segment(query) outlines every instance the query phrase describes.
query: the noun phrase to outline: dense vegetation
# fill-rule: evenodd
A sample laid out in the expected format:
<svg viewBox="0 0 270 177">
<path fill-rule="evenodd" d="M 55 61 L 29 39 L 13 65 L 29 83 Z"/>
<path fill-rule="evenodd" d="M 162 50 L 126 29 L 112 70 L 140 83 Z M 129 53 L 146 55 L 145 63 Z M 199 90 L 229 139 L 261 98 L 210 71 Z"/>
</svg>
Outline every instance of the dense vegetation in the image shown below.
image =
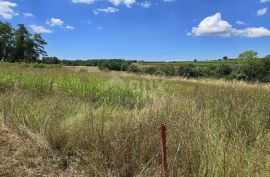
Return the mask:
<svg viewBox="0 0 270 177">
<path fill-rule="evenodd" d="M 101 69 L 134 72 L 138 73 L 142 73 L 155 75 L 174 76 L 179 76 L 189 78 L 212 78 L 216 79 L 237 80 L 251 81 L 270 82 L 270 55 L 263 58 L 257 58 L 257 52 L 253 51 L 246 51 L 241 53 L 238 58 L 233 60 L 229 60 L 227 56 L 223 57 L 224 61 L 206 62 L 202 62 L 198 63 L 197 61 L 192 62 L 153 63 L 149 67 L 148 63 L 133 63 L 128 61 L 122 60 L 117 62 L 110 60 L 96 64 Z"/>
<path fill-rule="evenodd" d="M 46 55 L 46 51 L 44 50 L 44 46 L 47 44 L 45 40 L 43 40 L 40 34 L 33 34 L 29 33 L 29 32 L 23 24 L 19 24 L 17 29 L 15 29 L 8 23 L 4 23 L 0 21 L 0 61 L 13 62 L 34 62 L 38 61 L 39 57 L 42 56 Z"/>
<path fill-rule="evenodd" d="M 160 155 L 158 126 L 162 123 L 167 124 L 168 134 L 169 174 L 176 177 L 232 176 L 243 177 L 250 176 L 265 177 L 269 176 L 270 166 L 270 158 L 269 154 L 270 144 L 270 121 L 269 117 L 270 109 L 269 85 L 256 84 L 252 85 L 240 82 L 229 82 L 209 80 L 190 80 L 142 75 L 129 74 L 121 72 L 110 72 L 90 71 L 88 66 L 78 71 L 73 71 L 73 67 L 57 68 L 38 68 L 26 67 L 16 64 L 0 64 L 0 122 L 34 145 L 37 149 L 32 153 L 39 153 L 44 157 L 50 158 L 55 156 L 56 164 L 47 167 L 48 169 L 58 167 L 66 172 L 66 176 L 75 171 L 77 176 L 117 176 L 121 177 L 142 176 L 160 176 L 159 159 Z M 0 171 L 5 176 L 17 176 L 13 174 L 23 174 L 31 171 L 25 169 L 22 173 L 18 171 L 23 164 L 18 163 L 18 167 L 8 171 Z M 53 174 L 54 170 L 48 170 L 38 174 L 42 176 L 48 176 L 48 171 Z M 26 165 L 29 169 L 34 163 Z M 25 154 L 25 158 L 30 158 L 29 154 Z"/>
</svg>

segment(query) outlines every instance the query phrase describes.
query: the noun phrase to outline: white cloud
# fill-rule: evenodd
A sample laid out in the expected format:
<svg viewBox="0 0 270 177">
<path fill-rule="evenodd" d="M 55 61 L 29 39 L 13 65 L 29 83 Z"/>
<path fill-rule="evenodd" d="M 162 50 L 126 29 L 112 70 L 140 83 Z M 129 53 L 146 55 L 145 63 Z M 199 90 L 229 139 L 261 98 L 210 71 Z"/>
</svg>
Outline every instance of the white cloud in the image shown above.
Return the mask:
<svg viewBox="0 0 270 177">
<path fill-rule="evenodd" d="M 151 7 L 152 4 L 151 1 L 145 1 L 138 4 L 144 8 L 148 8 Z"/>
<path fill-rule="evenodd" d="M 131 7 L 135 2 L 136 4 L 136 0 L 106 0 L 104 1 L 108 1 L 112 3 L 116 6 L 120 6 L 118 5 L 123 4 L 127 6 L 127 7 Z M 78 3 L 83 4 L 91 4 L 97 1 L 98 0 L 72 0 L 73 3 L 80 4 Z"/>
<path fill-rule="evenodd" d="M 260 9 L 257 11 L 257 15 L 260 16 L 265 15 L 267 13 L 268 9 L 269 8 L 262 8 L 264 9 Z"/>
<path fill-rule="evenodd" d="M 25 13 L 27 12 L 23 13 L 23 16 L 26 17 L 36 17 L 31 13 Z"/>
<path fill-rule="evenodd" d="M 43 27 L 44 26 L 32 25 L 30 26 L 35 33 L 52 33 L 52 31 Z"/>
<path fill-rule="evenodd" d="M 261 4 L 262 3 L 270 2 L 270 0 L 260 0 Z"/>
<path fill-rule="evenodd" d="M 45 23 L 53 27 L 54 26 L 61 26 L 65 23 L 60 19 L 55 18 L 51 18 L 50 20 Z"/>
<path fill-rule="evenodd" d="M 136 4 L 136 0 L 108 0 L 116 6 L 120 6 L 118 5 L 123 4 L 130 8 L 135 2 Z"/>
<path fill-rule="evenodd" d="M 13 7 L 14 9 L 17 5 L 18 4 L 7 1 L 0 0 L 0 17 L 4 18 L 4 19 L 8 20 L 13 18 L 13 16 L 18 15 L 14 12 Z"/>
<path fill-rule="evenodd" d="M 222 20 L 221 14 L 220 13 L 216 13 L 215 15 L 207 17 L 203 20 L 202 20 L 198 26 L 199 27 L 193 27 L 192 31 L 188 33 L 188 35 L 199 36 L 221 36 L 225 37 L 236 36 L 252 38 L 270 36 L 270 30 L 266 28 L 262 27 L 248 27 L 244 29 L 239 29 L 233 28 L 231 24 L 229 22 Z"/>
<path fill-rule="evenodd" d="M 239 30 L 237 31 L 240 36 L 252 38 L 262 37 L 266 36 L 270 36 L 270 30 L 266 28 L 262 27 L 250 27 L 248 28 L 247 28 L 243 30 Z"/>
<path fill-rule="evenodd" d="M 165 2 L 174 2 L 176 0 L 162 0 Z"/>
<path fill-rule="evenodd" d="M 106 7 L 108 8 L 101 9 L 97 9 L 92 12 L 96 15 L 100 14 L 99 13 L 99 12 L 108 13 L 115 13 L 119 11 L 119 9 L 112 7 Z"/>
<path fill-rule="evenodd" d="M 194 36 L 212 35 L 225 36 L 229 36 L 233 33 L 234 29 L 232 27 L 228 22 L 221 19 L 221 15 L 220 13 L 216 13 L 215 15 L 207 17 L 203 20 L 202 20 L 198 26 L 199 27 L 194 27 L 191 34 L 196 35 Z"/>
<path fill-rule="evenodd" d="M 83 4 L 91 4 L 95 2 L 95 0 L 72 0 L 73 3 L 77 3 L 80 4 L 78 3 Z"/>
<path fill-rule="evenodd" d="M 236 21 L 236 24 L 241 25 L 245 25 L 245 22 L 241 21 Z"/>
<path fill-rule="evenodd" d="M 69 25 L 65 27 L 65 28 L 69 30 L 73 30 L 76 29 L 72 26 Z"/>
</svg>

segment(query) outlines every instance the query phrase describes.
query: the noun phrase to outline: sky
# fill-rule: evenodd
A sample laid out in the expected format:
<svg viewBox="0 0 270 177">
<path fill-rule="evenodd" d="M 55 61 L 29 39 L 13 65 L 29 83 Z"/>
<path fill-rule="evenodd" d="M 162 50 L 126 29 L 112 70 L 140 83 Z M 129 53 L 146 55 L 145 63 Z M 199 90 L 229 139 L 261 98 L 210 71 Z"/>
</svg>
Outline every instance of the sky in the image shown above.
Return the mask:
<svg viewBox="0 0 270 177">
<path fill-rule="evenodd" d="M 133 59 L 149 61 L 168 61 L 217 59 L 227 56 L 234 59 L 240 53 L 246 50 L 257 50 L 260 57 L 270 54 L 270 0 L 0 0 L 0 20 L 10 22 L 14 27 L 20 23 L 25 24 L 30 31 L 34 33 L 42 33 L 43 38 L 48 42 L 47 49 L 48 55 L 52 56 L 56 56 L 62 59 L 92 59 L 115 58 Z"/>
</svg>

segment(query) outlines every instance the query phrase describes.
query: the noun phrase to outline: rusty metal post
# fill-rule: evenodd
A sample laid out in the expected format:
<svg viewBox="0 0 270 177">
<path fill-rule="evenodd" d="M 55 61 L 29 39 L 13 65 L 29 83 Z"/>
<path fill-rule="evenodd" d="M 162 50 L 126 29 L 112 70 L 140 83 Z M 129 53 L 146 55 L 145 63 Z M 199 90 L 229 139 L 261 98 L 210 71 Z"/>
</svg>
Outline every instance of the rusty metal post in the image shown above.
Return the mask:
<svg viewBox="0 0 270 177">
<path fill-rule="evenodd" d="M 161 150 L 161 172 L 162 170 L 161 175 L 163 177 L 168 177 L 168 168 L 167 155 L 166 138 L 166 128 L 165 124 L 161 124 L 160 129 L 160 134 Z"/>
</svg>

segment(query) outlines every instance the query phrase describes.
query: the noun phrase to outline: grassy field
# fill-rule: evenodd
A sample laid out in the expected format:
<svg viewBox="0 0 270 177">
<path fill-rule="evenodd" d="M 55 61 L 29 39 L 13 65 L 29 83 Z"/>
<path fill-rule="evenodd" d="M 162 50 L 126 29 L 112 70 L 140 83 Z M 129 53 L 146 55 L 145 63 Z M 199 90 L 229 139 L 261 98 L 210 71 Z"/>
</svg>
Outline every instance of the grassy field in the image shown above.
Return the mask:
<svg viewBox="0 0 270 177">
<path fill-rule="evenodd" d="M 53 67 L 48 68 L 28 67 L 10 64 L 0 64 L 0 124 L 28 144 L 34 147 L 35 151 L 23 153 L 25 159 L 39 155 L 46 160 L 38 162 L 47 170 L 31 171 L 33 165 L 29 164 L 17 163 L 25 167 L 11 170 L 14 156 L 6 157 L 4 162 L 0 161 L 0 176 L 31 176 L 35 174 L 50 176 L 92 176 L 141 177 L 160 176 L 160 168 L 159 161 L 160 153 L 158 128 L 161 122 L 166 124 L 168 132 L 169 174 L 173 177 L 214 177 L 218 176 L 247 177 L 265 177 L 270 176 L 270 85 L 260 84 L 249 84 L 242 82 L 227 82 L 220 80 L 189 80 L 171 77 L 172 78 L 131 74 L 120 72 L 101 72 L 95 68 Z M 2 132 L 0 138 L 1 154 L 6 154 L 4 139 Z M 11 168 L 1 168 L 5 165 Z"/>
<path fill-rule="evenodd" d="M 136 64 L 138 66 L 143 68 L 144 67 L 159 67 L 169 65 L 167 66 L 172 66 L 177 67 L 181 65 L 187 65 L 191 64 L 196 66 L 199 67 L 203 67 L 211 65 L 212 66 L 223 64 L 227 64 L 232 65 L 239 64 L 239 60 L 210 60 L 208 61 L 195 61 L 197 62 L 191 61 L 184 61 L 166 62 L 140 62 Z"/>
</svg>

